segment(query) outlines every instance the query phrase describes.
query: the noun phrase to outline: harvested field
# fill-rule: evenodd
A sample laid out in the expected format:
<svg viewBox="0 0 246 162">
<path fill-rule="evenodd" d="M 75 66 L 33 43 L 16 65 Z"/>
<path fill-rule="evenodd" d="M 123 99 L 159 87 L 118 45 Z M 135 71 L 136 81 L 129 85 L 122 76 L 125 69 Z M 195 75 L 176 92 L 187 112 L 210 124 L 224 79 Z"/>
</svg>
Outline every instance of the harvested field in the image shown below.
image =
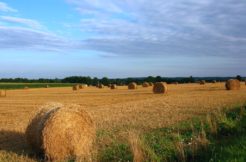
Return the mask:
<svg viewBox="0 0 246 162">
<path fill-rule="evenodd" d="M 98 132 L 107 131 L 117 137 L 123 137 L 130 128 L 140 132 L 171 125 L 179 121 L 185 120 L 198 115 L 202 115 L 214 109 L 232 106 L 245 103 L 246 99 L 246 86 L 241 86 L 241 89 L 237 91 L 229 91 L 225 90 L 225 83 L 208 83 L 203 86 L 196 84 L 188 84 L 168 85 L 168 94 L 153 94 L 152 87 L 143 88 L 139 88 L 133 91 L 129 91 L 127 86 L 119 86 L 113 91 L 107 88 L 101 89 L 94 87 L 89 87 L 74 94 L 71 87 L 63 88 L 44 88 L 24 90 L 9 90 L 6 98 L 0 98 L 0 161 L 9 157 L 15 161 L 36 161 L 32 152 L 27 145 L 24 139 L 24 134 L 31 112 L 41 105 L 50 102 L 59 102 L 63 104 L 77 104 L 83 107 L 90 115 L 94 121 Z M 100 142 L 108 142 L 103 140 Z M 29 156 L 23 156 L 27 154 Z"/>
</svg>

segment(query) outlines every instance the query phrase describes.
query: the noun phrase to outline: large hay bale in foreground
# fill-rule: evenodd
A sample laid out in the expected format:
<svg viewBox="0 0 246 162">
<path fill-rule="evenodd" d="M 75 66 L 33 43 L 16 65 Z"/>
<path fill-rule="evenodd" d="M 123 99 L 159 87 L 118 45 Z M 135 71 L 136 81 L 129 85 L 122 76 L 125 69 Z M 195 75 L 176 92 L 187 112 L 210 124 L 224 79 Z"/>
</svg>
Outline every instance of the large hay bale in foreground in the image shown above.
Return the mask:
<svg viewBox="0 0 246 162">
<path fill-rule="evenodd" d="M 79 90 L 80 88 L 79 84 L 75 84 L 77 85 L 74 85 L 72 89 L 75 91 Z"/>
<path fill-rule="evenodd" d="M 132 90 L 133 89 L 137 89 L 137 84 L 135 82 L 131 82 L 128 86 L 128 89 Z"/>
<path fill-rule="evenodd" d="M 111 87 L 109 88 L 113 89 L 117 89 L 117 85 L 115 84 L 111 84 Z"/>
<path fill-rule="evenodd" d="M 206 81 L 205 80 L 201 80 L 199 83 L 201 84 L 199 85 L 205 85 L 206 83 Z"/>
<path fill-rule="evenodd" d="M 62 104 L 50 103 L 52 104 L 47 104 L 41 107 L 35 114 L 28 126 L 25 133 L 27 141 L 34 150 L 39 154 L 43 154 L 48 161 L 62 161 L 68 159 L 74 159 L 78 160 L 90 158 L 92 152 L 95 135 L 95 128 L 93 122 L 90 117 L 80 106 L 75 105 L 71 105 L 63 106 Z"/>
<path fill-rule="evenodd" d="M 229 80 L 225 83 L 225 86 L 228 91 L 229 90 L 239 90 L 240 88 L 240 81 L 236 79 L 231 79 Z"/>
<path fill-rule="evenodd" d="M 0 97 L 6 97 L 7 93 L 6 90 L 0 90 Z"/>
<path fill-rule="evenodd" d="M 147 82 L 145 82 L 141 85 L 144 87 L 149 87 L 149 83 Z"/>
<path fill-rule="evenodd" d="M 153 93 L 159 94 L 163 94 L 167 92 L 167 84 L 164 82 L 157 82 L 156 84 L 155 82 L 153 89 Z"/>
</svg>

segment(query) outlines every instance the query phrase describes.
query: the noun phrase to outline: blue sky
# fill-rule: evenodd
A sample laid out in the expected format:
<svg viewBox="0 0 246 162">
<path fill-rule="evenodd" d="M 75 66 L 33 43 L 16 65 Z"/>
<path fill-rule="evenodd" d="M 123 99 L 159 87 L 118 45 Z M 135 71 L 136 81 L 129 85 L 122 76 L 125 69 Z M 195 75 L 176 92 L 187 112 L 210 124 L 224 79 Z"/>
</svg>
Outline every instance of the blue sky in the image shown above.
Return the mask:
<svg viewBox="0 0 246 162">
<path fill-rule="evenodd" d="M 181 76 L 234 76 L 238 74 L 246 76 L 246 2 L 242 0 L 223 0 L 219 2 L 214 0 L 157 0 L 153 1 L 141 0 L 92 0 L 42 0 L 37 1 L 23 0 L 19 1 L 13 0 L 0 0 L 0 78 L 6 77 L 51 78 L 75 75 L 98 77 L 127 77 L 154 76 L 158 75 L 170 77 Z"/>
</svg>

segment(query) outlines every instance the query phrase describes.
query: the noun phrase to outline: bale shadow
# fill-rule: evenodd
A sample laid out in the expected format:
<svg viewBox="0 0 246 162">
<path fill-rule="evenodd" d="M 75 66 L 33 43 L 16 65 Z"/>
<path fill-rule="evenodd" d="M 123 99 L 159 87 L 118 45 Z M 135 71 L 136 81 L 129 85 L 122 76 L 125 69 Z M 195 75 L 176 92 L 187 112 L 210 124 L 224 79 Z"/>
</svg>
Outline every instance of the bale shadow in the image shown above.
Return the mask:
<svg viewBox="0 0 246 162">
<path fill-rule="evenodd" d="M 29 146 L 26 141 L 25 134 L 21 132 L 5 130 L 0 130 L 0 150 L 8 152 L 18 154 L 16 155 L 22 156 L 24 155 L 34 160 L 41 161 L 39 160 L 43 158 L 39 155 L 36 155 Z"/>
</svg>

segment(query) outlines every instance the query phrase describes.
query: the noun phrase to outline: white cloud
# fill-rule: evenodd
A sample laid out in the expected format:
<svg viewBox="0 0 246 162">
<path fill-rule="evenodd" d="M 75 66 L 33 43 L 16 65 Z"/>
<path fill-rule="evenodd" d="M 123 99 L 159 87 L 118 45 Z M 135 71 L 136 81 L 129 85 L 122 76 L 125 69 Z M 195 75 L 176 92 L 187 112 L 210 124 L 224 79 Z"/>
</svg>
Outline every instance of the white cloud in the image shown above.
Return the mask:
<svg viewBox="0 0 246 162">
<path fill-rule="evenodd" d="M 17 12 L 17 10 L 12 8 L 5 3 L 4 2 L 0 2 L 0 11 L 5 12 Z"/>
<path fill-rule="evenodd" d="M 224 0 L 220 2 L 213 0 L 170 0 L 166 1 L 160 0 L 151 1 L 143 0 L 123 0 L 119 1 L 111 0 L 98 0 L 94 1 L 84 0 L 65 0 L 69 3 L 74 5 L 76 9 L 80 11 L 81 15 L 81 23 L 80 27 L 82 31 L 93 33 L 91 39 L 84 42 L 87 47 L 98 51 L 114 53 L 120 55 L 127 55 L 135 56 L 136 54 L 148 56 L 157 55 L 169 56 L 176 55 L 182 55 L 197 56 L 204 55 L 211 56 L 218 55 L 229 56 L 234 55 L 243 56 L 246 52 L 246 9 L 246 2 L 243 0 L 233 1 L 235 0 Z"/>
<path fill-rule="evenodd" d="M 115 2 L 110 0 L 92 0 L 94 1 L 88 0 L 81 0 L 83 1 L 77 0 L 66 0 L 67 2 L 75 5 L 77 10 L 84 14 L 93 14 L 97 12 L 101 12 L 102 14 L 106 12 L 107 13 L 118 13 L 123 12 L 118 4 L 120 1 L 119 2 Z"/>
<path fill-rule="evenodd" d="M 119 1 L 111 0 L 65 0 L 81 13 L 80 23 L 75 25 L 84 33 L 86 33 L 89 39 L 78 41 L 60 37 L 49 32 L 42 32 L 44 27 L 37 21 L 25 18 L 21 18 L 9 16 L 1 16 L 2 21 L 16 24 L 11 27 L 5 26 L 0 26 L 0 48 L 17 48 L 37 50 L 52 50 L 57 51 L 75 49 L 81 50 L 85 49 L 108 53 L 114 55 L 137 57 L 142 56 L 144 57 L 156 55 L 165 57 L 180 56 L 178 55 L 195 57 L 202 56 L 212 56 L 241 57 L 245 56 L 246 50 L 246 2 L 243 0 L 233 1 L 235 0 L 224 0 L 220 3 L 214 0 L 170 0 L 166 1 L 160 0 L 151 1 L 143 0 L 123 0 Z M 73 30 L 73 25 L 69 25 L 68 30 Z"/>
<path fill-rule="evenodd" d="M 39 23 L 39 22 L 35 20 L 22 18 L 9 16 L 1 16 L 1 19 L 6 22 L 15 23 L 28 26 L 29 27 L 36 29 L 40 29 L 44 27 Z"/>
<path fill-rule="evenodd" d="M 81 44 L 79 41 L 73 40 L 59 36 L 51 32 L 44 26 L 36 20 L 25 18 L 10 16 L 0 16 L 0 49 L 22 50 L 41 51 L 66 52 L 81 48 Z M 7 4 L 0 2 L 0 11 L 12 12 L 16 12 L 17 10 L 10 8 Z"/>
<path fill-rule="evenodd" d="M 59 52 L 70 51 L 72 50 L 81 48 L 79 42 L 70 40 L 64 38 L 48 32 L 44 32 L 21 27 L 12 27 L 0 26 L 0 49 L 24 50 L 41 51 L 54 51 Z"/>
</svg>

